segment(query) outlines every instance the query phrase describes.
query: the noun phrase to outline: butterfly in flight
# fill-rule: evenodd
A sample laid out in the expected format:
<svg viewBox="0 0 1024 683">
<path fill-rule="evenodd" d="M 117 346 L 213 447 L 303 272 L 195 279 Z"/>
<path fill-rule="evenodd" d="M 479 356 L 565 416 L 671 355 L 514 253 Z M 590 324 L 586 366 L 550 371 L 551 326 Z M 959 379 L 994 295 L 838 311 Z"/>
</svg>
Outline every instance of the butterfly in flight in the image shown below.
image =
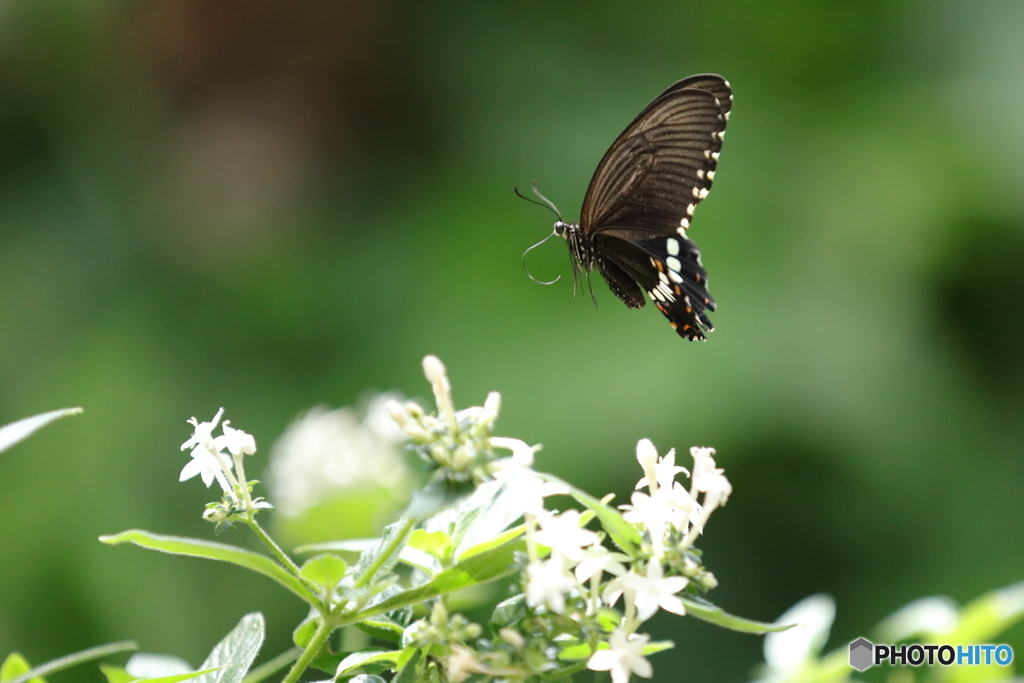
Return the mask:
<svg viewBox="0 0 1024 683">
<path fill-rule="evenodd" d="M 613 293 L 631 309 L 645 306 L 645 292 L 681 337 L 700 341 L 714 328 L 706 313 L 717 308 L 707 289 L 707 277 L 697 245 L 687 236 L 696 206 L 711 190 L 733 100 L 730 83 L 715 73 L 690 76 L 670 86 L 639 113 L 614 142 L 599 163 L 586 193 L 579 224 L 564 223 L 556 207 L 533 189 L 559 217 L 549 238 L 558 235 L 567 241 L 575 280 L 597 268 Z"/>
</svg>

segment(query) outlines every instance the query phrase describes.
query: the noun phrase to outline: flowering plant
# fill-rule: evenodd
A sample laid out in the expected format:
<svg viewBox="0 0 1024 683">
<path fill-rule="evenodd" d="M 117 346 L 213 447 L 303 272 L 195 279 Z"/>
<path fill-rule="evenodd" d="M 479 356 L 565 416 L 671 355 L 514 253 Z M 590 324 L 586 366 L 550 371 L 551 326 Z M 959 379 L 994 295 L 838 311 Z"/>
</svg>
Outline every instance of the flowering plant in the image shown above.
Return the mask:
<svg viewBox="0 0 1024 683">
<path fill-rule="evenodd" d="M 677 465 L 673 449 L 660 457 L 650 440 L 639 440 L 635 453 L 643 473 L 628 504 L 613 505 L 611 495 L 598 499 L 564 481 L 533 469 L 537 447 L 492 433 L 500 410 L 500 395 L 491 392 L 482 406 L 456 411 L 445 367 L 428 355 L 423 368 L 436 396 L 437 412 L 429 413 L 415 403 L 378 399 L 430 476 L 399 517 L 378 539 L 306 545 L 295 552 L 313 555 L 300 565 L 260 525 L 256 517 L 275 506 L 253 493 L 258 482 L 246 479 L 245 460 L 257 453 L 255 438 L 223 419 L 222 409 L 208 423 L 192 419 L 193 434 L 181 446 L 191 457 L 179 474 L 181 482 L 199 476 L 209 488 L 217 481 L 222 497 L 208 504 L 202 516 L 220 530 L 240 525 L 250 528 L 269 550 L 261 554 L 227 544 L 131 530 L 99 540 L 231 563 L 265 575 L 308 605 L 310 614 L 292 633 L 296 646 L 252 668 L 264 640 L 264 619 L 259 613 L 245 615 L 196 670 L 179 658 L 135 653 L 125 667 L 100 665 L 108 683 L 182 683 L 258 683 L 287 668 L 284 683 L 293 683 L 311 669 L 327 672 L 333 680 L 368 683 L 459 683 L 463 681 L 566 681 L 583 672 L 608 672 L 613 683 L 653 676 L 651 656 L 674 645 L 639 631 L 660 609 L 748 633 L 768 634 L 759 683 L 821 683 L 852 680 L 844 646 L 821 656 L 835 612 L 831 597 L 812 595 L 771 624 L 735 617 L 704 598 L 718 584 L 694 545 L 733 490 L 711 448 L 691 448 L 692 469 Z M 875 635 L 892 643 L 913 637 L 975 643 L 1002 631 L 1024 616 L 1024 587 L 1018 585 L 984 596 L 957 612 L 948 599 L 928 598 L 916 601 L 878 625 Z M 306 449 L 320 450 L 335 459 L 358 443 L 388 453 L 395 437 L 379 424 L 359 427 L 343 446 L 324 449 L 304 430 L 354 422 L 349 413 L 313 411 L 290 432 L 274 478 L 280 479 L 295 462 L 321 480 L 326 471 Z M 95 647 L 33 668 L 16 652 L 0 665 L 1 683 L 29 683 L 68 666 L 137 648 L 131 641 Z M 513 595 L 495 605 L 485 627 L 454 612 L 454 593 L 499 580 L 508 581 Z M 0 453 L 57 418 L 81 411 L 68 408 L 0 427 Z M 331 634 L 352 626 L 371 636 L 370 646 L 355 650 L 332 647 Z M 361 477 L 406 485 L 404 474 L 363 467 Z M 276 482 L 274 491 L 323 491 L 322 484 Z M 333 478 L 353 483 L 358 478 L 351 472 Z M 938 680 L 977 680 L 946 674 Z M 292 499 L 284 509 L 302 508 Z M 378 410 L 366 422 L 380 422 Z"/>
<path fill-rule="evenodd" d="M 337 681 L 357 677 L 368 683 L 389 674 L 400 682 L 486 680 L 525 681 L 567 677 L 586 669 L 609 672 L 614 683 L 653 675 L 649 656 L 673 644 L 653 641 L 639 627 L 661 609 L 755 634 L 786 628 L 730 616 L 703 598 L 717 583 L 694 546 L 715 510 L 726 503 L 732 489 L 710 448 L 691 448 L 692 471 L 677 464 L 674 450 L 660 457 L 651 441 L 640 440 L 636 453 L 643 474 L 629 503 L 614 507 L 610 495 L 600 500 L 555 477 L 533 469 L 536 446 L 493 434 L 501 403 L 499 393 L 490 393 L 482 406 L 456 411 L 445 366 L 431 355 L 422 364 L 438 408 L 431 414 L 414 402 L 387 401 L 387 410 L 408 439 L 410 449 L 426 467 L 428 482 L 413 494 L 404 514 L 372 543 L 337 542 L 304 547 L 313 557 L 299 564 L 262 528 L 256 516 L 274 506 L 253 494 L 257 482 L 246 479 L 244 463 L 257 450 L 254 438 L 223 419 L 223 409 L 206 423 L 192 418 L 193 435 L 181 446 L 191 457 L 180 473 L 182 482 L 199 475 L 208 487 L 218 483 L 223 497 L 207 506 L 203 516 L 221 529 L 240 524 L 253 530 L 270 552 L 264 555 L 225 544 L 132 530 L 100 539 L 107 544 L 133 543 L 146 548 L 234 563 L 266 575 L 309 605 L 311 615 L 295 630 L 296 656 L 284 682 L 292 683 L 311 666 L 332 673 Z M 501 579 L 510 580 L 515 594 L 495 606 L 487 628 L 449 610 L 452 593 Z M 329 635 L 348 625 L 358 626 L 384 646 L 349 652 L 331 650 Z M 343 558 L 356 548 L 362 552 L 351 565 Z M 555 500 L 579 507 L 560 509 Z"/>
</svg>

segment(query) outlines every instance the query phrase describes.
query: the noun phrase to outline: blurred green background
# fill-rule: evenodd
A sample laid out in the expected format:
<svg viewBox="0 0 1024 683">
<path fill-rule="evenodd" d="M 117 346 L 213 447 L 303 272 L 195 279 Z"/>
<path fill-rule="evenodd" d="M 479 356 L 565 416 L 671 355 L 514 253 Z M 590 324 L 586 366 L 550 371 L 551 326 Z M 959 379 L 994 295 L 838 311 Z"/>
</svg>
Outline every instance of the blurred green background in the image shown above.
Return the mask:
<svg viewBox="0 0 1024 683">
<path fill-rule="evenodd" d="M 266 451 L 295 415 L 314 404 L 350 405 L 368 388 L 428 397 L 419 359 L 434 352 L 448 364 L 459 406 L 479 404 L 490 389 L 504 394 L 499 433 L 546 444 L 537 464 L 598 493 L 614 490 L 622 501 L 639 474 L 632 452 L 639 437 L 650 437 L 660 448 L 714 445 L 736 491 L 701 543 L 721 583 L 711 598 L 737 614 L 770 620 L 811 591 L 828 591 L 840 605 L 830 647 L 862 634 L 881 617 L 917 596 L 946 593 L 961 601 L 1024 578 L 1024 117 L 1024 3 L 992 2 L 587 2 L 103 1 L 3 0 L 0 4 L 0 423 L 69 404 L 87 409 L 0 456 L 0 654 L 16 648 L 35 662 L 103 642 L 133 637 L 148 651 L 180 654 L 195 664 L 246 611 L 263 610 L 269 621 L 268 656 L 285 648 L 304 609 L 267 580 L 234 568 L 97 543 L 96 536 L 129 528 L 211 537 L 199 514 L 210 493 L 195 481 L 177 484 L 190 415 L 208 420 L 219 406 Z M 544 288 L 525 278 L 519 255 L 551 230 L 552 215 L 511 194 L 534 179 L 573 221 L 597 160 L 621 129 L 653 96 L 680 77 L 710 70 L 729 77 L 737 97 L 713 194 L 699 209 L 691 236 L 701 245 L 719 310 L 707 344 L 682 342 L 653 307 L 630 312 L 599 283 L 599 312 L 566 281 Z M 760 657 L 761 641 L 689 620 L 657 619 L 648 625 L 678 648 L 652 659 L 659 680 L 743 681 Z M 563 243 L 533 251 L 531 269 L 541 279 L 570 272 Z M 99 681 L 87 666 L 60 680 Z M 239 531 L 220 539 L 249 544 Z M 1007 641 L 1024 648 L 1019 627 Z"/>
</svg>

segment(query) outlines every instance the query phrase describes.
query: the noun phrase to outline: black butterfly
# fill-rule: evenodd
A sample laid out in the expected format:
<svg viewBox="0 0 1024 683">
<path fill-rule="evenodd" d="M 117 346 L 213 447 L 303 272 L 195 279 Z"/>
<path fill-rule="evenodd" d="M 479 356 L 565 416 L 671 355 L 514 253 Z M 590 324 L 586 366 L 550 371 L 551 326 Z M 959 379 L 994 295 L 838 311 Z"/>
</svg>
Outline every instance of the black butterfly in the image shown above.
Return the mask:
<svg viewBox="0 0 1024 683">
<path fill-rule="evenodd" d="M 686 236 L 696 205 L 708 195 L 714 176 L 733 99 L 729 82 L 717 74 L 694 75 L 675 83 L 650 103 L 613 143 L 597 167 L 584 200 L 579 225 L 556 221 L 553 233 L 567 240 L 575 277 L 598 268 L 612 292 L 631 308 L 643 308 L 645 291 L 681 337 L 701 341 L 714 327 L 704 311 L 714 311 L 716 306 L 707 289 L 707 278 L 697 245 Z"/>
</svg>

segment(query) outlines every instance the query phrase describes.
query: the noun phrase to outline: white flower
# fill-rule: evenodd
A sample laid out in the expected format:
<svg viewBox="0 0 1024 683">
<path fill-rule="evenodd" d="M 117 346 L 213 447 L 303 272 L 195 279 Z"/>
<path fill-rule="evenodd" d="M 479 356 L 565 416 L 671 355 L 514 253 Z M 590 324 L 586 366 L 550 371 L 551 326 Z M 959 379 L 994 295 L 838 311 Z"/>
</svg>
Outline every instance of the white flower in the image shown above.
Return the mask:
<svg viewBox="0 0 1024 683">
<path fill-rule="evenodd" d="M 626 569 L 622 563 L 628 561 L 629 557 L 620 553 L 611 552 L 601 545 L 594 545 L 582 550 L 583 558 L 575 568 L 575 576 L 580 583 L 584 583 L 604 571 L 617 576 L 621 576 L 626 573 Z"/>
<path fill-rule="evenodd" d="M 224 409 L 220 408 L 211 422 L 198 422 L 196 418 L 192 417 L 188 422 L 194 426 L 194 433 L 187 441 L 182 444 L 181 450 L 186 450 L 202 444 L 209 450 L 215 450 L 213 432 L 224 413 Z"/>
<path fill-rule="evenodd" d="M 214 450 L 219 451 L 226 448 L 232 456 L 251 455 L 256 452 L 256 445 L 253 436 L 241 430 L 235 429 L 229 426 L 229 421 L 225 420 L 222 426 L 223 435 L 217 437 L 213 440 Z"/>
<path fill-rule="evenodd" d="M 693 492 L 700 491 L 714 495 L 705 498 L 705 505 L 712 508 L 726 503 L 729 495 L 732 491 L 731 485 L 724 475 L 724 469 L 717 468 L 713 456 L 716 449 L 710 448 L 691 447 L 691 454 L 694 460 L 694 468 L 692 476 Z M 711 506 L 708 500 L 714 500 L 716 504 Z"/>
<path fill-rule="evenodd" d="M 640 575 L 632 571 L 610 582 L 605 591 L 604 600 L 608 605 L 612 605 L 621 593 L 625 592 L 625 600 L 633 603 L 637 610 L 637 616 L 643 622 L 655 615 L 659 607 L 679 615 L 685 615 L 685 606 L 675 594 L 687 586 L 689 580 L 684 577 L 674 576 L 665 578 L 661 564 L 655 560 L 650 560 L 647 565 L 646 575 Z"/>
<path fill-rule="evenodd" d="M 611 671 L 612 683 L 628 683 L 631 674 L 635 674 L 643 678 L 650 678 L 654 671 L 647 659 L 641 654 L 649 639 L 647 634 L 637 634 L 627 635 L 621 630 L 614 630 L 611 635 L 609 641 L 609 649 L 599 651 L 593 654 L 587 662 L 587 667 L 592 671 Z"/>
<path fill-rule="evenodd" d="M 959 619 L 957 605 L 946 596 L 932 596 L 920 598 L 909 603 L 883 620 L 874 630 L 879 639 L 885 642 L 899 642 L 913 637 L 946 635 L 956 627 Z"/>
<path fill-rule="evenodd" d="M 776 620 L 776 624 L 797 624 L 791 629 L 767 634 L 764 643 L 764 656 L 769 669 L 767 680 L 785 681 L 790 679 L 790 675 L 817 656 L 828 639 L 830 629 L 835 616 L 835 604 L 832 598 L 824 594 L 815 594 L 797 603 Z"/>
<path fill-rule="evenodd" d="M 526 598 L 529 605 L 535 607 L 545 604 L 553 611 L 560 614 L 565 611 L 565 595 L 572 591 L 576 585 L 572 575 L 566 570 L 564 557 L 556 553 L 545 561 L 530 562 L 526 569 Z"/>
<path fill-rule="evenodd" d="M 371 400 L 367 405 L 365 418 L 361 421 L 354 410 L 347 408 L 332 410 L 317 406 L 298 418 L 271 448 L 269 480 L 272 492 L 271 497 L 283 515 L 298 518 L 308 510 L 350 492 L 376 492 L 381 499 L 395 498 L 395 505 L 404 498 L 410 477 L 400 445 L 405 437 L 388 413 L 387 404 L 394 401 L 392 396 L 382 395 Z"/>
<path fill-rule="evenodd" d="M 556 482 L 549 482 L 542 479 L 531 469 L 523 467 L 507 467 L 496 473 L 496 479 L 503 483 L 506 493 L 515 501 L 518 512 L 517 517 L 525 512 L 537 516 L 545 515 L 548 511 L 544 507 L 544 498 L 553 495 L 561 495 L 568 494 L 569 490 L 564 484 Z"/>
<path fill-rule="evenodd" d="M 638 482 L 635 488 L 639 489 L 644 486 L 648 486 L 652 493 L 656 492 L 659 487 L 672 489 L 676 474 L 683 472 L 689 477 L 689 473 L 685 467 L 675 466 L 675 450 L 671 449 L 665 456 L 645 469 L 647 475 Z M 651 477 L 652 470 L 654 474 L 653 485 Z"/>
<path fill-rule="evenodd" d="M 490 437 L 489 443 L 492 448 L 506 449 L 512 452 L 511 458 L 505 458 L 495 461 L 494 465 L 495 469 L 503 469 L 508 466 L 523 467 L 532 467 L 534 463 L 534 452 L 540 447 L 532 447 L 518 439 L 503 437 Z"/>
<path fill-rule="evenodd" d="M 204 484 L 209 488 L 215 479 L 219 482 L 225 492 L 229 492 L 231 488 L 225 477 L 222 464 L 216 453 L 211 451 L 205 445 L 197 445 L 190 453 L 192 459 L 182 469 L 179 476 L 179 482 L 183 482 L 201 474 Z"/>
<path fill-rule="evenodd" d="M 671 489 L 670 501 L 678 516 L 673 519 L 673 523 L 680 531 L 685 532 L 690 523 L 700 519 L 703 508 L 680 483 L 675 482 Z"/>
<path fill-rule="evenodd" d="M 554 551 L 563 555 L 573 562 L 579 562 L 583 557 L 581 548 L 598 542 L 597 534 L 591 530 L 580 528 L 581 516 L 579 510 L 568 510 L 559 514 L 549 514 L 538 517 L 542 529 L 535 534 L 536 542 L 549 547 Z"/>
<path fill-rule="evenodd" d="M 230 493 L 232 489 L 225 472 L 230 475 L 232 468 L 230 460 L 221 455 L 215 439 L 212 434 L 224 412 L 222 407 L 210 422 L 198 422 L 194 416 L 188 422 L 194 426 L 194 433 L 187 441 L 182 444 L 181 450 L 191 449 L 190 455 L 192 459 L 182 469 L 179 476 L 179 481 L 183 482 L 199 475 L 208 488 L 216 479 L 226 493 Z"/>
<path fill-rule="evenodd" d="M 664 554 L 664 537 L 668 527 L 683 519 L 672 505 L 670 489 L 659 489 L 656 494 L 650 495 L 640 492 L 634 492 L 631 497 L 631 506 L 620 506 L 625 510 L 624 517 L 629 522 L 643 525 L 648 532 L 656 558 L 661 559 Z"/>
<path fill-rule="evenodd" d="M 450 680 L 454 683 L 460 683 L 470 677 L 472 674 L 481 673 L 485 671 L 481 664 L 476 658 L 473 651 L 462 645 L 456 644 L 451 647 L 452 652 L 444 661 L 444 665 L 448 672 Z"/>
</svg>

